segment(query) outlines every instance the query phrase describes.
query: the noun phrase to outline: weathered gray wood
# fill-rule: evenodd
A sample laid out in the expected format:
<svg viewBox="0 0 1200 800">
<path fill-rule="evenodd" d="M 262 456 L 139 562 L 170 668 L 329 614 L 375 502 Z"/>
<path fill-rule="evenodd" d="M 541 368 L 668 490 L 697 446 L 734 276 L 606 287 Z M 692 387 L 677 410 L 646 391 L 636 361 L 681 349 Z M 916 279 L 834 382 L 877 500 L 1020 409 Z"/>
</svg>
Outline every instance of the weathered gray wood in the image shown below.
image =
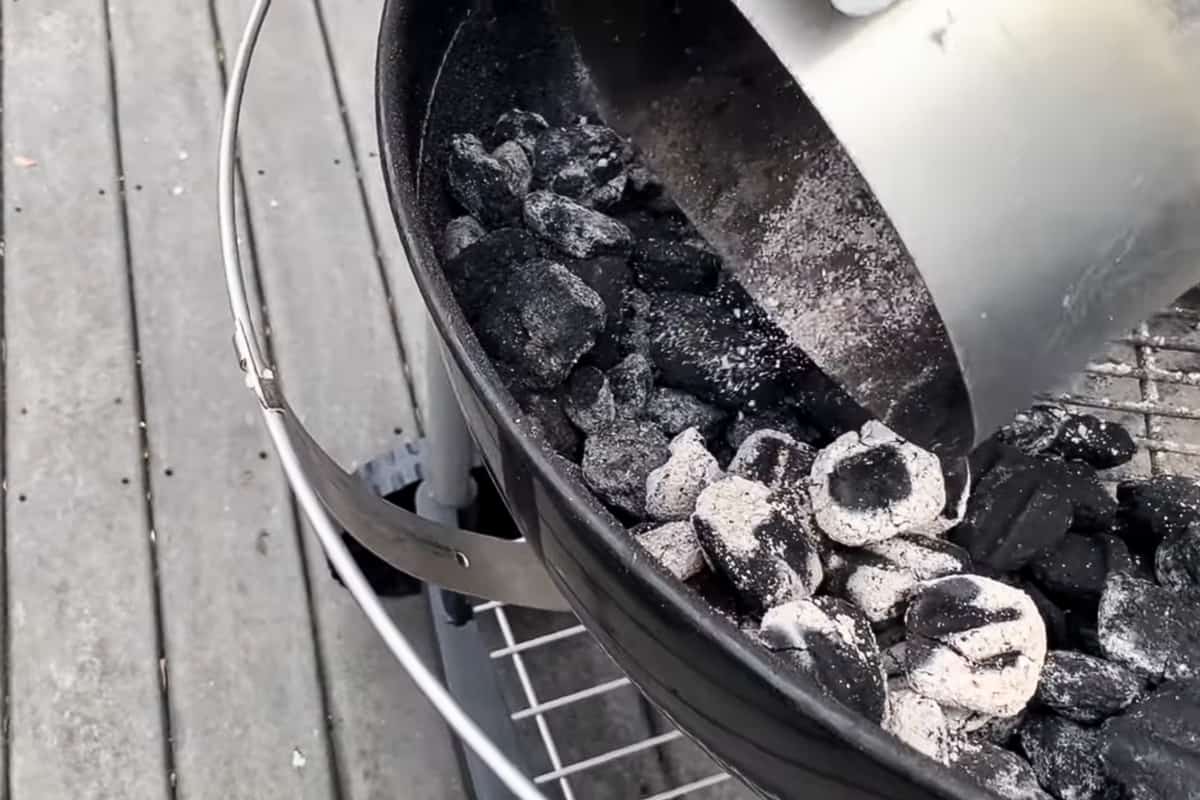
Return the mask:
<svg viewBox="0 0 1200 800">
<path fill-rule="evenodd" d="M 279 3 L 273 8 L 255 64 L 242 123 L 242 163 L 249 180 L 249 207 L 281 374 L 293 404 L 315 434 L 346 467 L 369 458 L 414 431 L 414 416 L 368 227 L 353 171 L 314 8 L 306 2 Z M 318 632 L 334 721 L 334 739 L 344 798 L 453 797 L 460 795 L 458 766 L 444 725 L 388 653 L 344 590 L 331 579 L 316 541 L 306 532 Z M 222 39 L 230 52 L 250 8 L 249 0 L 218 0 L 217 7 Z M 429 630 L 423 609 L 414 601 L 404 601 L 393 608 L 416 643 L 429 647 Z"/>
<path fill-rule="evenodd" d="M 421 392 L 425 359 L 426 326 L 424 306 L 394 225 L 384 187 L 377 141 L 375 115 L 375 52 L 383 0 L 314 0 L 324 22 L 335 76 L 339 85 L 370 214 L 377 233 L 379 251 L 391 289 L 412 383 Z"/>
<path fill-rule="evenodd" d="M 286 489 L 252 396 L 242 387 L 231 345 L 231 323 L 219 263 L 213 196 L 221 89 L 208 9 L 204 3 L 173 0 L 150 3 L 120 3 L 110 8 L 131 254 L 149 431 L 150 473 L 159 560 L 178 798 L 253 799 L 330 798 L 334 780 L 302 560 Z"/>
<path fill-rule="evenodd" d="M 55 3 L 8 3 L 3 12 L 5 244 L 4 294 L 7 348 L 7 540 L 11 630 L 11 787 L 18 798 L 166 798 L 168 791 L 151 564 L 125 261 L 119 221 L 103 8 L 93 0 L 65 0 Z"/>
</svg>

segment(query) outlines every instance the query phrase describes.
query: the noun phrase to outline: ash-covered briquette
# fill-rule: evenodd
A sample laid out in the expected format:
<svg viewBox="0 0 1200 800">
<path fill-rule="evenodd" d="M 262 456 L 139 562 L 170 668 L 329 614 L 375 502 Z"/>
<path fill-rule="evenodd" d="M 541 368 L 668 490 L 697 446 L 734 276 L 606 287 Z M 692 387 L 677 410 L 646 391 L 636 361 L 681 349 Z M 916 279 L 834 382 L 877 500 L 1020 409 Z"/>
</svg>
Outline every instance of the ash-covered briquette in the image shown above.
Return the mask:
<svg viewBox="0 0 1200 800">
<path fill-rule="evenodd" d="M 936 702 L 902 686 L 889 685 L 887 713 L 883 722 L 884 729 L 918 751 L 939 762 L 948 763 L 955 753 L 957 742 L 948 725 L 942 709 Z"/>
<path fill-rule="evenodd" d="M 1007 800 L 1052 800 L 1051 796 L 1042 789 L 1030 764 L 1016 754 L 990 743 L 972 743 L 961 748 L 952 763 L 977 783 Z"/>
<path fill-rule="evenodd" d="M 491 306 L 496 295 L 511 278 L 515 267 L 539 257 L 544 249 L 534 236 L 521 228 L 500 228 L 484 235 L 445 261 L 443 267 L 452 290 L 469 321 L 476 323 Z"/>
<path fill-rule="evenodd" d="M 774 500 L 768 486 L 731 475 L 714 483 L 700 493 L 691 519 L 710 563 L 733 584 L 745 600 L 763 609 L 811 596 L 823 580 L 818 538 L 809 528 L 808 520 L 797 517 L 787 505 Z"/>
<path fill-rule="evenodd" d="M 819 448 L 828 443 L 821 433 L 807 423 L 794 408 L 770 408 L 759 410 L 739 412 L 725 431 L 725 441 L 732 450 L 736 451 L 749 436 L 756 431 L 766 429 L 779 431 L 790 436 L 798 442 Z"/>
<path fill-rule="evenodd" d="M 645 490 L 646 480 L 651 471 L 665 463 L 670 455 L 668 440 L 654 424 L 644 421 L 620 420 L 586 439 L 581 463 L 584 479 L 588 487 L 612 506 L 639 520 L 645 518 Z"/>
<path fill-rule="evenodd" d="M 537 186 L 567 197 L 587 207 L 600 209 L 609 207 L 621 199 L 627 178 L 625 173 L 633 155 L 631 147 L 612 129 L 602 125 L 584 123 L 547 129 L 538 135 L 534 147 L 533 159 L 535 165 L 534 176 Z"/>
<path fill-rule="evenodd" d="M 559 263 L 537 258 L 515 267 L 509 277 L 479 321 L 478 334 L 486 349 L 497 358 L 515 368 L 529 389 L 552 389 L 562 383 L 579 360 L 592 346 L 604 323 L 605 308 L 599 296 Z"/>
<path fill-rule="evenodd" d="M 649 353 L 658 370 L 661 384 L 692 393 L 706 401 L 728 408 L 765 402 L 774 398 L 781 390 L 787 355 L 782 334 L 769 328 L 744 292 L 738 294 L 730 284 L 727 290 L 708 295 L 666 291 L 652 294 L 650 307 Z"/>
<path fill-rule="evenodd" d="M 969 552 L 975 562 L 1001 572 L 1018 571 L 1042 552 L 1057 546 L 1066 534 L 1072 521 L 1073 509 L 1063 490 L 1062 464 L 1023 457 L 1019 454 L 1014 458 L 1001 458 L 978 477 L 963 521 L 949 533 L 950 538 Z"/>
<path fill-rule="evenodd" d="M 667 290 L 706 293 L 716 288 L 721 269 L 721 259 L 703 239 L 680 240 L 662 237 L 649 237 L 640 240 L 634 245 L 631 260 L 635 279 L 640 287 L 649 291 Z"/>
<path fill-rule="evenodd" d="M 1109 575 L 1099 606 L 1098 617 L 1099 641 L 1105 657 L 1123 665 L 1140 675 L 1153 680 L 1189 678 L 1200 675 L 1200 591 L 1173 591 L 1125 573 L 1116 572 Z"/>
<path fill-rule="evenodd" d="M 1186 530 L 1189 525 L 1200 520 L 1200 483 L 1182 476 L 1159 475 L 1146 479 L 1120 482 L 1117 489 L 1119 526 L 1114 530 L 1125 539 L 1135 553 L 1151 554 L 1164 539 L 1176 533 Z"/>
<path fill-rule="evenodd" d="M 764 429 L 753 433 L 743 441 L 728 466 L 729 473 L 765 484 L 774 491 L 802 493 L 817 453 L 811 446 L 797 441 L 789 435 L 778 430 Z"/>
<path fill-rule="evenodd" d="M 764 615 L 760 630 L 761 638 L 768 648 L 784 656 L 803 673 L 807 675 L 828 695 L 877 723 L 882 723 L 887 711 L 887 688 L 881 667 L 879 651 L 868 620 L 850 603 L 832 597 L 817 597 L 810 600 L 798 600 L 773 607 Z"/>
<path fill-rule="evenodd" d="M 1018 414 L 1010 424 L 1002 428 L 997 434 L 997 440 L 1012 445 L 1027 455 L 1036 455 L 1047 451 L 1058 438 L 1066 421 L 1071 414 L 1062 406 L 1054 403 L 1037 403 L 1026 411 Z"/>
<path fill-rule="evenodd" d="M 608 377 L 600 370 L 594 367 L 584 366 L 576 369 L 570 376 L 564 396 L 564 410 L 567 416 L 574 425 L 586 434 L 593 434 L 612 424 L 616 416 L 616 407 Z"/>
<path fill-rule="evenodd" d="M 1124 800 L 1197 800 L 1200 796 L 1200 679 L 1163 684 L 1148 698 L 1130 707 L 1123 715 L 1110 719 L 1101 730 L 1100 757 L 1107 775 L 1124 789 Z"/>
<path fill-rule="evenodd" d="M 503 145 L 489 154 L 478 137 L 472 134 L 459 134 L 451 137 L 446 170 L 450 192 L 463 208 L 487 226 L 494 227 L 519 222 L 522 214 L 522 202 L 529 189 L 532 176 L 532 168 L 524 151 L 513 142 L 511 147 Z"/>
<path fill-rule="evenodd" d="M 1100 758 L 1100 731 L 1053 715 L 1036 714 L 1029 717 L 1017 733 L 1018 741 L 1040 784 L 1059 800 L 1102 800 L 1110 786 Z"/>
<path fill-rule="evenodd" d="M 893 538 L 856 549 L 845 548 L 829 549 L 825 560 L 827 591 L 851 601 L 874 623 L 895 619 L 901 615 L 910 596 L 921 582 L 966 571 L 970 565 L 969 554 L 955 545 L 935 538 L 917 534 L 901 534 Z"/>
<path fill-rule="evenodd" d="M 906 662 L 908 683 L 913 689 L 945 705 L 998 716 L 1011 716 L 1019 712 L 1034 694 L 1047 649 L 1045 629 L 1034 603 L 1024 592 L 996 581 L 971 574 L 936 579 L 921 584 L 911 600 L 905 619 L 907 633 Z"/>
<path fill-rule="evenodd" d="M 1131 460 L 1136 452 L 1137 446 L 1129 432 L 1119 424 L 1102 420 L 1092 415 L 1070 415 L 1063 421 L 1058 435 L 1047 450 L 1068 460 L 1085 462 L 1096 469 L 1106 469 L 1118 466 Z"/>
<path fill-rule="evenodd" d="M 633 418 L 641 416 L 647 407 L 654 390 L 652 364 L 642 353 L 631 353 L 611 368 L 608 373 L 608 379 L 616 407 L 617 415 L 626 418 Z"/>
<path fill-rule="evenodd" d="M 725 411 L 683 391 L 666 387 L 654 387 L 646 409 L 647 416 L 656 422 L 665 434 L 673 436 L 688 428 L 695 427 L 705 434 L 706 438 L 710 437 L 726 418 Z"/>
<path fill-rule="evenodd" d="M 547 191 L 533 191 L 524 197 L 523 216 L 525 223 L 531 231 L 554 245 L 565 254 L 583 259 L 609 254 L 627 254 L 632 244 L 632 236 L 628 228 L 617 220 L 579 204 L 567 197 Z"/>
<path fill-rule="evenodd" d="M 488 233 L 480 222 L 470 215 L 464 215 L 453 219 L 448 223 L 443 235 L 442 249 L 441 253 L 444 261 L 449 261 L 454 259 L 467 248 L 481 239 Z"/>
<path fill-rule="evenodd" d="M 687 580 L 699 574 L 704 568 L 704 559 L 699 540 L 690 521 L 684 520 L 671 522 L 652 528 L 636 535 L 638 541 L 660 565 L 677 578 L 681 580 Z"/>
<path fill-rule="evenodd" d="M 808 484 L 810 497 L 817 525 L 831 539 L 848 547 L 882 541 L 934 520 L 945 506 L 945 490 L 940 462 L 936 456 L 902 439 L 880 423 L 871 420 L 858 431 L 845 434 L 821 451 L 813 463 Z"/>
<path fill-rule="evenodd" d="M 1124 541 L 1115 536 L 1104 534 L 1087 535 L 1068 533 L 1055 548 L 1043 552 L 1030 562 L 1029 570 L 1037 584 L 1049 594 L 1066 602 L 1093 603 L 1098 601 L 1105 587 L 1107 575 L 1116 571 L 1132 572 L 1134 567 L 1131 555 Z"/>
<path fill-rule="evenodd" d="M 493 148 L 507 141 L 514 141 L 522 147 L 531 158 L 534 156 L 535 143 L 540 135 L 550 127 L 542 115 L 536 113 L 514 108 L 502 114 L 493 127 L 489 141 Z"/>
<path fill-rule="evenodd" d="M 1166 588 L 1179 591 L 1192 590 L 1200 590 L 1200 523 L 1193 523 L 1184 530 L 1177 532 L 1164 539 L 1157 549 L 1155 555 L 1155 575 L 1159 584 Z"/>
<path fill-rule="evenodd" d="M 1090 724 L 1098 723 L 1118 713 L 1139 697 L 1144 685 L 1144 679 L 1117 663 L 1078 652 L 1066 650 L 1052 650 L 1047 655 L 1035 697 L 1037 702 L 1061 716 L 1078 722 Z"/>
<path fill-rule="evenodd" d="M 931 522 L 915 526 L 912 532 L 928 536 L 940 536 L 960 523 L 965 516 L 971 488 L 970 461 L 964 457 L 945 459 L 940 459 L 946 500 L 941 513 Z"/>
<path fill-rule="evenodd" d="M 703 490 L 724 475 L 714 456 L 707 450 L 704 438 L 696 428 L 690 428 L 677 435 L 669 444 L 670 458 L 661 466 L 650 472 L 646 479 L 646 512 L 652 518 L 658 520 L 687 520 L 695 509 L 697 499 Z"/>
</svg>

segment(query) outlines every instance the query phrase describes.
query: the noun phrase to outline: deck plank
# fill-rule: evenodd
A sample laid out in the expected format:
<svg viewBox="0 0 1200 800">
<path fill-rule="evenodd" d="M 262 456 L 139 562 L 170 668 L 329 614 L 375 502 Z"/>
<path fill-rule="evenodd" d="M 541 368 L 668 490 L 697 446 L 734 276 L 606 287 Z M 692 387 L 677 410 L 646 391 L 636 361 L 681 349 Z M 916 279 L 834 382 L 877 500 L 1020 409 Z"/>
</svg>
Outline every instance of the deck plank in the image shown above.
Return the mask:
<svg viewBox="0 0 1200 800">
<path fill-rule="evenodd" d="M 277 3 L 267 21 L 246 98 L 241 141 L 242 164 L 248 179 L 248 204 L 282 380 L 294 405 L 315 435 L 345 467 L 368 459 L 415 432 L 415 415 L 403 376 L 401 354 L 391 322 L 378 263 L 354 172 L 314 7 L 307 2 Z M 345 591 L 332 580 L 315 539 L 305 531 L 320 646 L 334 723 L 334 741 L 344 798 L 461 797 L 459 768 L 445 727 L 383 645 Z M 433 654 L 428 622 L 419 598 L 391 604 L 398 621 L 428 657 Z M 250 7 L 248 0 L 217 0 L 219 28 L 226 52 L 232 51 Z"/>
<path fill-rule="evenodd" d="M 154 3 L 120 3 L 110 7 L 130 241 L 149 430 L 150 475 L 159 560 L 178 798 L 259 800 L 331 797 L 334 779 L 302 559 L 285 485 L 251 395 L 242 387 L 231 344 L 231 323 L 219 263 L 217 230 L 212 211 L 221 87 L 207 6 L 187 0 L 162 0 Z"/>
<path fill-rule="evenodd" d="M 421 391 L 427 333 L 425 308 L 393 221 L 382 176 L 376 129 L 375 102 L 375 52 L 383 0 L 314 0 L 324 22 L 333 68 L 345 107 L 345 117 L 351 136 L 369 213 L 377 235 L 379 252 L 389 283 L 396 312 L 412 385 Z"/>
<path fill-rule="evenodd" d="M 10 599 L 11 789 L 18 798 L 165 798 L 169 796 L 151 563 L 127 277 L 119 214 L 103 6 L 93 0 L 64 0 L 54 4 L 6 3 L 3 29 L 5 234 L 6 246 L 4 292 L 7 358 L 7 574 Z"/>
</svg>

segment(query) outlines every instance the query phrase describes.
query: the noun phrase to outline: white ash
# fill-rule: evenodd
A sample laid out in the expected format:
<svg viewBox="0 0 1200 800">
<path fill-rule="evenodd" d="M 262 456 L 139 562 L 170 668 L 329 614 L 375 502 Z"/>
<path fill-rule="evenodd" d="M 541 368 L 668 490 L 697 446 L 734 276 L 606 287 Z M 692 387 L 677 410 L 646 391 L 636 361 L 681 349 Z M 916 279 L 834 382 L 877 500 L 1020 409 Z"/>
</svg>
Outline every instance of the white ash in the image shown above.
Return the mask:
<svg viewBox="0 0 1200 800">
<path fill-rule="evenodd" d="M 953 576 L 924 582 L 913 597 L 905 618 L 908 635 L 906 651 L 907 678 L 911 688 L 945 705 L 1002 717 L 1013 716 L 1024 708 L 1036 689 L 1047 650 L 1046 628 L 1035 605 L 1026 593 L 997 581 L 977 576 Z"/>
<path fill-rule="evenodd" d="M 919 534 L 903 534 L 854 550 L 830 551 L 824 563 L 835 591 L 856 604 L 872 622 L 883 622 L 900 616 L 910 596 L 920 582 L 963 572 L 969 567 L 970 559 L 965 551 L 953 544 Z"/>
<path fill-rule="evenodd" d="M 636 536 L 638 541 L 660 565 L 678 579 L 686 580 L 700 573 L 704 567 L 704 556 L 697 536 L 690 522 L 685 520 L 667 523 Z"/>
<path fill-rule="evenodd" d="M 464 250 L 484 237 L 487 231 L 479 221 L 470 215 L 464 215 L 453 219 L 448 223 L 443 235 L 442 255 L 444 260 L 448 261 L 456 257 Z"/>
<path fill-rule="evenodd" d="M 858 546 L 887 539 L 935 520 L 945 506 L 945 489 L 940 462 L 936 456 L 906 441 L 878 422 L 870 420 L 860 431 L 844 434 L 818 454 L 810 472 L 809 493 L 818 526 L 827 536 L 840 544 Z M 877 454 L 888 457 L 894 470 L 873 475 L 869 471 L 855 479 L 852 490 L 861 494 L 861 503 L 857 498 L 847 506 L 847 498 L 838 495 L 842 491 L 838 470 L 863 458 L 873 458 Z M 892 482 L 883 486 L 885 479 Z"/>
<path fill-rule="evenodd" d="M 676 436 L 669 444 L 671 455 L 667 462 L 650 473 L 646 480 L 646 511 L 651 518 L 658 520 L 683 520 L 688 518 L 695 508 L 697 498 L 704 489 L 722 477 L 722 472 L 716 458 L 707 450 L 704 438 L 696 428 L 689 428 Z"/>
<path fill-rule="evenodd" d="M 956 739 L 947 723 L 946 718 L 940 706 L 934 701 L 906 688 L 889 686 L 888 709 L 883 725 L 884 729 L 911 747 L 931 758 L 942 763 L 949 763 L 956 748 Z"/>
<path fill-rule="evenodd" d="M 942 511 L 933 521 L 913 527 L 912 532 L 927 536 L 940 536 L 958 525 L 965 517 L 972 486 L 972 479 L 969 462 L 966 458 L 956 459 L 950 466 L 943 464 L 943 482 L 947 501 Z"/>
<path fill-rule="evenodd" d="M 697 499 L 692 521 L 710 564 L 727 577 L 745 600 L 765 609 L 793 600 L 810 597 L 823 580 L 819 541 L 805 518 L 796 517 L 787 506 L 778 502 L 766 486 L 733 475 L 717 481 L 703 490 Z"/>
</svg>

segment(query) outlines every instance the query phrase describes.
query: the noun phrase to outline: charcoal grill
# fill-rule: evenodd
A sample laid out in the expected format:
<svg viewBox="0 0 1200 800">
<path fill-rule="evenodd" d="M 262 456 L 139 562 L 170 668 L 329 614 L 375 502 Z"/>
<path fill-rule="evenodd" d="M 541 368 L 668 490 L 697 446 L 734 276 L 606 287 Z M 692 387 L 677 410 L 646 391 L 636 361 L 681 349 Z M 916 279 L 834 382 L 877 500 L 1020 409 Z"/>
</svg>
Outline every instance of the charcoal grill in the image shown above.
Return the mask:
<svg viewBox="0 0 1200 800">
<path fill-rule="evenodd" d="M 388 617 L 341 539 L 343 528 L 382 558 L 438 586 L 502 603 L 571 610 L 640 691 L 673 722 L 729 770 L 769 797 L 984 799 L 991 796 L 962 776 L 910 750 L 882 730 L 793 677 L 786 665 L 748 639 L 643 556 L 616 520 L 544 450 L 467 325 L 441 271 L 432 241 L 451 213 L 437 178 L 438 146 L 451 132 L 477 130 L 511 106 L 537 109 L 556 122 L 596 110 L 576 54 L 547 11 L 537 3 L 388 0 L 382 17 L 377 68 L 378 123 L 384 175 L 396 223 L 433 324 L 428 394 L 429 433 L 438 450 L 416 503 L 419 516 L 384 502 L 325 455 L 293 414 L 255 336 L 238 255 L 233 185 L 234 147 L 243 82 L 269 0 L 258 0 L 233 67 L 223 123 L 219 190 L 223 252 L 235 321 L 235 347 L 248 384 L 257 397 L 290 484 L 334 566 L 388 646 L 472 751 L 520 798 L 539 798 L 538 789 L 484 733 L 419 659 Z M 470 462 L 473 441 L 524 538 L 502 539 L 458 530 L 457 511 L 471 503 Z M 1161 370 L 1140 358 L 1130 374 L 1153 382 Z M 1152 397 L 1129 408 L 1149 413 Z"/>
</svg>

